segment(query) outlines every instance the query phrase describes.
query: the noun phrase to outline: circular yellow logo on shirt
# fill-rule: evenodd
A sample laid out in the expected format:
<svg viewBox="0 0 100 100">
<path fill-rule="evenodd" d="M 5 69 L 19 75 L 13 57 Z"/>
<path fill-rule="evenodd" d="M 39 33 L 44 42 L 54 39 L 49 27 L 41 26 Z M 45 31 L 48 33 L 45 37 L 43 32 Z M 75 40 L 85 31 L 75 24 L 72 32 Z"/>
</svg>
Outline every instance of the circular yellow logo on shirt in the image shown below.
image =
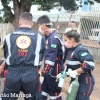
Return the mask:
<svg viewBox="0 0 100 100">
<path fill-rule="evenodd" d="M 29 47 L 31 43 L 31 39 L 27 36 L 19 36 L 16 40 L 16 44 L 19 48 L 24 49 L 25 49 Z"/>
</svg>

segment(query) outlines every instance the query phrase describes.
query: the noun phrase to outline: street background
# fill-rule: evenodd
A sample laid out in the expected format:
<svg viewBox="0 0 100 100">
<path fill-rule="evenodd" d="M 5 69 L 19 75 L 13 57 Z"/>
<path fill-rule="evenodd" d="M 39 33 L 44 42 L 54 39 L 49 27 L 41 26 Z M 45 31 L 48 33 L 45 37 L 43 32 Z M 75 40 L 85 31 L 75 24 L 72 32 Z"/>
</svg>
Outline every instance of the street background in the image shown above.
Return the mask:
<svg viewBox="0 0 100 100">
<path fill-rule="evenodd" d="M 93 74 L 95 78 L 95 85 L 93 93 L 92 92 L 91 99 L 89 100 L 100 100 L 100 63 L 94 63 L 96 64 L 96 68 L 94 69 Z M 66 100 L 66 96 L 69 84 L 69 82 L 70 78 L 65 78 L 65 81 L 62 92 L 63 100 Z M 3 89 L 4 83 L 3 78 L 0 78 L 1 83 L 0 86 L 0 94 L 1 94 Z M 3 50 L 0 50 L 0 59 L 3 59 Z M 18 100 L 25 100 L 23 98 L 19 98 Z M 49 100 L 49 99 L 48 98 L 48 100 Z"/>
</svg>

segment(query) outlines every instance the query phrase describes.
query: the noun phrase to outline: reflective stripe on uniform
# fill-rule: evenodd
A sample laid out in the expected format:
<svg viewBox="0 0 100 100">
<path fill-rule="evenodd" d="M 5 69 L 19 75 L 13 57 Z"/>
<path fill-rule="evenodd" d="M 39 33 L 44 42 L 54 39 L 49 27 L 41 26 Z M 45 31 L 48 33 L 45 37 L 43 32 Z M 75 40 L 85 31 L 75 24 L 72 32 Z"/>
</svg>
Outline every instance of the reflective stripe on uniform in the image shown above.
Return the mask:
<svg viewBox="0 0 100 100">
<path fill-rule="evenodd" d="M 42 65 L 42 61 L 38 64 L 41 65 Z"/>
<path fill-rule="evenodd" d="M 56 38 L 60 41 L 60 42 L 62 46 L 63 56 L 64 59 L 64 55 L 65 49 L 64 44 L 58 36 L 53 37 Z"/>
<path fill-rule="evenodd" d="M 55 62 L 53 62 L 49 60 L 45 60 L 45 64 L 48 64 L 54 66 Z"/>
<path fill-rule="evenodd" d="M 48 93 L 47 93 L 43 91 L 42 90 L 42 95 L 47 97 L 48 95 Z"/>
<path fill-rule="evenodd" d="M 77 65 L 82 64 L 78 61 L 74 61 L 66 60 L 66 63 L 70 65 Z"/>
<path fill-rule="evenodd" d="M 40 34 L 38 34 L 36 46 L 35 55 L 34 66 L 38 66 L 39 64 L 39 55 L 41 47 L 41 43 L 42 37 Z"/>
<path fill-rule="evenodd" d="M 8 55 L 6 61 L 7 65 L 10 65 L 10 60 L 11 54 L 11 50 L 10 46 L 11 48 L 10 38 L 11 34 L 8 34 L 6 37 L 6 42 L 8 49 Z"/>
<path fill-rule="evenodd" d="M 63 46 L 64 45 L 60 38 L 57 36 L 56 36 L 53 38 L 57 38 L 60 42 Z"/>
<path fill-rule="evenodd" d="M 90 65 L 95 67 L 95 63 L 91 61 L 84 61 L 84 63 L 86 63 Z"/>
<path fill-rule="evenodd" d="M 54 100 L 60 97 L 61 96 L 61 92 L 58 96 L 50 96 L 50 100 Z"/>
</svg>

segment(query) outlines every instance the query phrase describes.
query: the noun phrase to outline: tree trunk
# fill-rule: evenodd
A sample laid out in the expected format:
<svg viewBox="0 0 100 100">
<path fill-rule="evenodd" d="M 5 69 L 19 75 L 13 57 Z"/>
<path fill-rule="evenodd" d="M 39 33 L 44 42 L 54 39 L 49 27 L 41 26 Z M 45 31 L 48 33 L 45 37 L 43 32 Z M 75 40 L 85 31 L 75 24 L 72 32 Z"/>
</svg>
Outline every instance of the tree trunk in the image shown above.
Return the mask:
<svg viewBox="0 0 100 100">
<path fill-rule="evenodd" d="M 24 12 L 29 12 L 32 4 L 30 3 L 32 2 L 27 2 L 26 4 L 25 0 L 20 0 L 20 3 L 19 0 L 13 0 L 14 13 L 14 17 L 12 23 L 14 27 L 15 31 L 19 26 L 19 23 L 18 25 L 20 15 Z M 27 7 L 27 5 L 28 5 L 28 6 Z"/>
</svg>

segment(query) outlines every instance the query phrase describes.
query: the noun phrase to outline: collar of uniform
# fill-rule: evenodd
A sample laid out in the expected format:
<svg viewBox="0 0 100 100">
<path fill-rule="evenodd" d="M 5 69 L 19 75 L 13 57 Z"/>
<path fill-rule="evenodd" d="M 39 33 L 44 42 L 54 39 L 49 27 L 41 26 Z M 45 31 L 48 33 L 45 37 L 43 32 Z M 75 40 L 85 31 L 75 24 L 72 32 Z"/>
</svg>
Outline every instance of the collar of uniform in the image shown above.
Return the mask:
<svg viewBox="0 0 100 100">
<path fill-rule="evenodd" d="M 79 46 L 81 46 L 81 43 L 80 43 L 75 47 L 71 49 L 75 49 Z"/>
<path fill-rule="evenodd" d="M 45 34 L 45 38 L 47 38 L 57 30 L 52 30 L 52 31 L 47 37 Z"/>
<path fill-rule="evenodd" d="M 19 29 L 30 29 L 32 28 L 24 27 L 19 27 Z"/>
</svg>

